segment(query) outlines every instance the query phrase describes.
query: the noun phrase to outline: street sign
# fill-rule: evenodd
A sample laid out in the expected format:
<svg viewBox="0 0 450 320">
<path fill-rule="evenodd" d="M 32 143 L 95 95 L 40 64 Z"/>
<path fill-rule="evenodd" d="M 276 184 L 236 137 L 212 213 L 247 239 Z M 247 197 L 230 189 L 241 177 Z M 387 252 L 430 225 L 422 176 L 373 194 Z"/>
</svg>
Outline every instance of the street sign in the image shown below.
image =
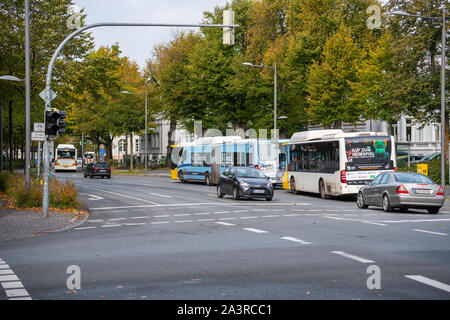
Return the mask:
<svg viewBox="0 0 450 320">
<path fill-rule="evenodd" d="M 105 156 L 106 154 L 106 149 L 100 149 L 100 154 L 101 156 Z"/>
<path fill-rule="evenodd" d="M 47 95 L 47 91 L 45 88 L 44 90 L 40 92 L 39 96 L 45 101 L 46 101 Z M 50 101 L 51 101 L 55 98 L 56 98 L 57 95 L 54 91 L 50 89 Z"/>
<path fill-rule="evenodd" d="M 45 141 L 45 132 L 37 132 L 33 131 L 32 133 L 31 131 L 31 140 L 34 141 Z"/>
<path fill-rule="evenodd" d="M 34 132 L 45 132 L 45 124 L 43 123 L 34 123 Z"/>
</svg>

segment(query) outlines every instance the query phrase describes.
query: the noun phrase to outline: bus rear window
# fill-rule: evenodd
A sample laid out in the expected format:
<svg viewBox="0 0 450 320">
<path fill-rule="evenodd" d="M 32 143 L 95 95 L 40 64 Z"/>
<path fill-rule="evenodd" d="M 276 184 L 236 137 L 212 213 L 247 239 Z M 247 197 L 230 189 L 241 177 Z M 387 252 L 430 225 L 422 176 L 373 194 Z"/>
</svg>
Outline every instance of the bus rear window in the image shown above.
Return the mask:
<svg viewBox="0 0 450 320">
<path fill-rule="evenodd" d="M 74 159 L 75 157 L 75 150 L 57 150 L 57 157 L 61 159 Z"/>
</svg>

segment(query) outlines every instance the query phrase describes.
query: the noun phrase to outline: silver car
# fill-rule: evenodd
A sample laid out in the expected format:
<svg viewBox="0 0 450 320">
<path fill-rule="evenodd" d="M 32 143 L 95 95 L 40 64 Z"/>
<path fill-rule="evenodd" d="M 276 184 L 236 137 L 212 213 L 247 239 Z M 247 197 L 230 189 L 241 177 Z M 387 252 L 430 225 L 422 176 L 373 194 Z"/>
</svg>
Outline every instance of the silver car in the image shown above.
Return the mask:
<svg viewBox="0 0 450 320">
<path fill-rule="evenodd" d="M 369 184 L 361 188 L 357 197 L 357 203 L 358 207 L 364 209 L 370 206 L 381 206 L 385 212 L 391 212 L 393 208 L 406 209 L 410 208 L 427 209 L 429 213 L 436 214 L 443 205 L 445 200 L 444 189 L 438 185 L 434 183 L 431 179 L 424 175 L 419 173 L 401 172 L 385 172 L 380 174 Z"/>
</svg>

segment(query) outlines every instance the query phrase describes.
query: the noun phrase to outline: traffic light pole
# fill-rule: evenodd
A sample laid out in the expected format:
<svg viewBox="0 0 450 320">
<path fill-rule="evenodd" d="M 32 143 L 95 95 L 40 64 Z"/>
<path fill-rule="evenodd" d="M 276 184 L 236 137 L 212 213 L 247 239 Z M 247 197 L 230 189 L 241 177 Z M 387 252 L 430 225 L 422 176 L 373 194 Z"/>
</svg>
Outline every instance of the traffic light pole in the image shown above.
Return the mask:
<svg viewBox="0 0 450 320">
<path fill-rule="evenodd" d="M 233 31 L 239 25 L 229 24 L 222 24 L 224 25 L 216 24 L 162 24 L 140 23 L 117 23 L 105 22 L 103 23 L 96 23 L 85 26 L 75 31 L 65 38 L 55 51 L 49 64 L 46 77 L 46 94 L 45 111 L 49 111 L 51 106 L 51 84 L 53 67 L 59 54 L 65 45 L 73 38 L 79 34 L 89 29 L 108 26 L 113 27 L 184 27 L 191 28 L 189 27 L 221 28 L 224 30 Z M 48 217 L 49 200 L 49 177 L 50 173 L 49 152 L 49 136 L 46 136 L 44 143 L 44 157 L 43 188 L 42 211 L 42 216 L 46 218 Z"/>
</svg>

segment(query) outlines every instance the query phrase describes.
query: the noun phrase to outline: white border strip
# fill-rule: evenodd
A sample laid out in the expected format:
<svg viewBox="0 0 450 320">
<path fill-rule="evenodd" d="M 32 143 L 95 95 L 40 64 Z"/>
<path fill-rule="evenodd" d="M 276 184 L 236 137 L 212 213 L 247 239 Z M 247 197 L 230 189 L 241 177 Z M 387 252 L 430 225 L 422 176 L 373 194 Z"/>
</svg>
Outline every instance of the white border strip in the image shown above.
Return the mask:
<svg viewBox="0 0 450 320">
<path fill-rule="evenodd" d="M 332 253 L 346 257 L 350 259 L 352 259 L 362 263 L 374 263 L 375 261 L 370 260 L 356 256 L 346 253 L 342 251 L 332 251 Z"/>
<path fill-rule="evenodd" d="M 450 293 L 450 285 L 433 280 L 420 275 L 405 275 L 405 277 L 411 279 L 428 285 L 445 291 Z"/>
<path fill-rule="evenodd" d="M 0 274 L 0 284 L 3 288 L 9 300 L 32 300 L 29 294 L 18 277 L 17 276 L 12 269 L 11 270 L 4 260 L 0 258 L 0 264 L 2 267 Z"/>
</svg>

